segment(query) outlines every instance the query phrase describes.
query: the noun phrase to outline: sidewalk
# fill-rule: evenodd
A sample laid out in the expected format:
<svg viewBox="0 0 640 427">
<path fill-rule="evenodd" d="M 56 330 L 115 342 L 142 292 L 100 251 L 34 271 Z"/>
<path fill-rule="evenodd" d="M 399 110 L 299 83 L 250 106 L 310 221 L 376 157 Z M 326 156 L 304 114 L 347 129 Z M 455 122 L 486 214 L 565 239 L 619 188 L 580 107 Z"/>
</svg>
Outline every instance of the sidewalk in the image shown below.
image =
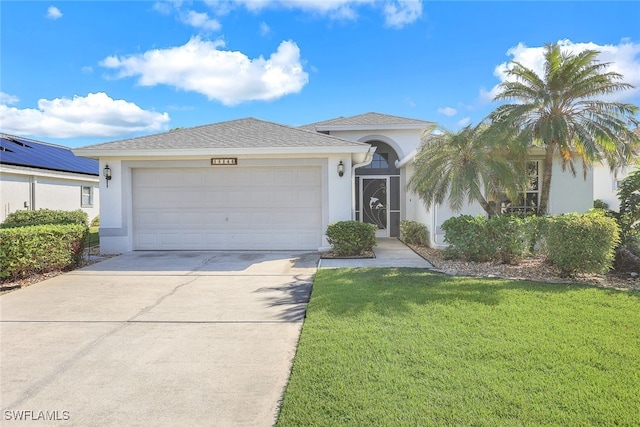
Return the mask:
<svg viewBox="0 0 640 427">
<path fill-rule="evenodd" d="M 373 249 L 376 258 L 356 259 L 320 259 L 318 268 L 349 268 L 372 267 L 404 267 L 430 269 L 434 268 L 433 265 L 418 255 L 396 238 L 377 238 L 377 244 Z"/>
</svg>

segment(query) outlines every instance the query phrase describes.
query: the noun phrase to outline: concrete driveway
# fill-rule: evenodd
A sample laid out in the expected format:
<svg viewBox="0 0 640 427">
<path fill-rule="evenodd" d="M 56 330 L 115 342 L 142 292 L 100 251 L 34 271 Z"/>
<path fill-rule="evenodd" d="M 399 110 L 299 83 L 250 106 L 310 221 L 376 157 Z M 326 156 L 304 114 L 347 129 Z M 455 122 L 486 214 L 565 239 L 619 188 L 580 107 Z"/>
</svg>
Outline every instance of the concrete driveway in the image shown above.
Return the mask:
<svg viewBox="0 0 640 427">
<path fill-rule="evenodd" d="M 318 254 L 285 252 L 133 252 L 0 296 L 0 425 L 32 425 L 125 426 L 146 425 L 231 426 L 270 426 L 274 423 L 280 399 L 287 382 L 318 260 Z"/>
</svg>

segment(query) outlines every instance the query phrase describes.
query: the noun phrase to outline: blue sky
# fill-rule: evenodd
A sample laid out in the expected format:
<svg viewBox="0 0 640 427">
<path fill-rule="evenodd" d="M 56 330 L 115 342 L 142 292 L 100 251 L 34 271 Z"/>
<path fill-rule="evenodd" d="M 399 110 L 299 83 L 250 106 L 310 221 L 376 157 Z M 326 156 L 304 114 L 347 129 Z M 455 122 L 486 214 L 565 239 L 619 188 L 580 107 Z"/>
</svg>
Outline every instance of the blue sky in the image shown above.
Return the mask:
<svg viewBox="0 0 640 427">
<path fill-rule="evenodd" d="M 452 130 L 481 120 L 498 105 L 491 100 L 509 62 L 515 59 L 535 69 L 541 62 L 541 48 L 545 43 L 562 41 L 569 50 L 596 49 L 602 51 L 601 59 L 639 88 L 617 95 L 615 99 L 640 105 L 640 1 L 615 2 L 446 2 L 346 0 L 273 0 L 170 2 L 138 1 L 1 1 L 0 130 L 9 133 L 73 147 L 250 116 L 293 126 L 372 111 L 432 121 Z"/>
</svg>

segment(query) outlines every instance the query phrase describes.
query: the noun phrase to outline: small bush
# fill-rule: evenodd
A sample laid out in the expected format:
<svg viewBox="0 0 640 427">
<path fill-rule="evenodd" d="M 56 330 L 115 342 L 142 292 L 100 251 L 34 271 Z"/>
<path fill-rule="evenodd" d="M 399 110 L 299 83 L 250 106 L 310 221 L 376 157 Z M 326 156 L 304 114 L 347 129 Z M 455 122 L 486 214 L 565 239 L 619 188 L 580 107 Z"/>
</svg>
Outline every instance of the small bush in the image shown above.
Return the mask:
<svg viewBox="0 0 640 427">
<path fill-rule="evenodd" d="M 356 221 L 340 221 L 329 225 L 326 232 L 328 242 L 330 243 L 335 254 L 339 256 L 355 256 L 363 254 L 363 252 L 372 250 L 376 243 L 375 232 L 376 234 L 376 225 Z"/>
<path fill-rule="evenodd" d="M 0 229 L 0 279 L 20 279 L 34 274 L 71 269 L 77 266 L 81 261 L 87 229 L 87 225 L 73 224 L 63 225 L 45 225 Z"/>
<path fill-rule="evenodd" d="M 594 209 L 609 210 L 609 204 L 605 202 L 600 199 L 596 199 L 595 201 L 594 199 L 593 207 Z"/>
<path fill-rule="evenodd" d="M 100 225 L 100 217 L 98 214 L 97 216 L 93 218 L 90 224 L 90 227 L 99 227 Z"/>
<path fill-rule="evenodd" d="M 561 276 L 569 276 L 579 273 L 600 273 L 609 270 L 612 266 L 615 254 L 615 249 L 620 240 L 619 228 L 615 220 L 607 217 L 600 211 L 593 211 L 582 215 L 574 214 L 561 215 L 548 218 L 545 234 L 547 257 L 550 262 L 560 269 Z"/>
<path fill-rule="evenodd" d="M 516 264 L 521 261 L 528 249 L 528 241 L 527 224 L 524 219 L 515 216 L 507 215 L 501 215 L 489 219 L 486 224 L 487 230 L 487 238 L 493 243 L 489 246 L 496 248 L 492 258 L 507 264 Z"/>
<path fill-rule="evenodd" d="M 442 228 L 445 232 L 445 236 L 444 241 L 450 245 L 445 249 L 445 256 L 449 258 L 462 258 L 470 261 L 479 262 L 483 262 L 491 260 L 494 256 L 497 249 L 493 241 L 488 238 L 487 221 L 485 217 L 480 215 L 475 217 L 468 215 L 461 215 L 461 216 L 449 218 L 442 224 Z"/>
<path fill-rule="evenodd" d="M 528 247 L 527 249 L 530 254 L 542 252 L 544 253 L 545 241 L 544 237 L 546 233 L 547 221 L 548 216 L 529 216 L 524 219 L 524 224 L 526 236 L 525 237 Z"/>
<path fill-rule="evenodd" d="M 450 258 L 461 258 L 475 262 L 498 261 L 511 264 L 519 262 L 527 252 L 530 243 L 529 220 L 507 215 L 498 216 L 487 219 L 483 216 L 475 216 L 463 215 L 458 217 L 450 218 L 443 223 L 442 227 L 445 232 L 445 241 L 450 245 L 445 251 L 445 255 Z"/>
<path fill-rule="evenodd" d="M 9 228 L 30 226 L 39 225 L 51 225 L 74 224 L 79 224 L 87 226 L 88 222 L 88 217 L 87 213 L 81 210 L 70 211 L 58 210 L 41 209 L 37 210 L 22 210 L 14 212 L 7 216 L 0 228 Z"/>
<path fill-rule="evenodd" d="M 400 226 L 401 240 L 406 243 L 418 245 L 423 246 L 428 246 L 429 242 L 428 237 L 428 231 L 426 226 L 416 221 L 411 221 L 405 220 L 400 222 Z"/>
</svg>

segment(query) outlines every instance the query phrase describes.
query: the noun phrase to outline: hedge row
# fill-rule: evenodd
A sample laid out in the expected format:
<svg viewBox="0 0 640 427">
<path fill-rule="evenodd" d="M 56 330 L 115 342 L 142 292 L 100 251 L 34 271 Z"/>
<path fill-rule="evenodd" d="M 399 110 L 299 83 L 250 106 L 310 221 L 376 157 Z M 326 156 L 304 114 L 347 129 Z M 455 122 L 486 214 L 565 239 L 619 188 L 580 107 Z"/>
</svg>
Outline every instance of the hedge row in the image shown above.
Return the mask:
<svg viewBox="0 0 640 427">
<path fill-rule="evenodd" d="M 25 227 L 0 229 L 0 278 L 11 280 L 27 277 L 34 274 L 73 269 L 81 262 L 88 226 L 79 224 L 67 224 L 63 225 L 41 225 Z"/>
<path fill-rule="evenodd" d="M 527 220 L 512 216 L 499 216 L 487 219 L 483 216 L 475 216 L 465 215 L 448 219 L 443 223 L 442 227 L 445 232 L 445 241 L 450 245 L 445 251 L 448 258 L 462 258 L 476 262 L 484 262 L 494 260 L 506 263 L 516 263 L 524 257 L 530 244 Z"/>
<path fill-rule="evenodd" d="M 570 214 L 546 217 L 532 217 L 524 219 L 511 216 L 500 216 L 487 219 L 482 216 L 473 217 L 467 215 L 451 218 L 444 222 L 442 227 L 445 232 L 445 241 L 450 245 L 446 250 L 446 255 L 451 258 L 460 258 L 475 262 L 498 261 L 505 263 L 516 263 L 529 252 L 540 251 L 545 254 L 549 262 L 556 266 L 564 276 L 580 273 L 594 273 L 605 272 L 611 268 L 619 238 L 619 229 L 615 220 L 605 216 L 600 210 L 594 210 L 582 215 Z"/>
<path fill-rule="evenodd" d="M 42 209 L 37 210 L 20 210 L 9 214 L 5 220 L 0 226 L 0 228 L 9 228 L 51 224 L 49 225 L 75 224 L 88 225 L 88 217 L 87 213 L 81 210 L 69 211 Z"/>
</svg>

